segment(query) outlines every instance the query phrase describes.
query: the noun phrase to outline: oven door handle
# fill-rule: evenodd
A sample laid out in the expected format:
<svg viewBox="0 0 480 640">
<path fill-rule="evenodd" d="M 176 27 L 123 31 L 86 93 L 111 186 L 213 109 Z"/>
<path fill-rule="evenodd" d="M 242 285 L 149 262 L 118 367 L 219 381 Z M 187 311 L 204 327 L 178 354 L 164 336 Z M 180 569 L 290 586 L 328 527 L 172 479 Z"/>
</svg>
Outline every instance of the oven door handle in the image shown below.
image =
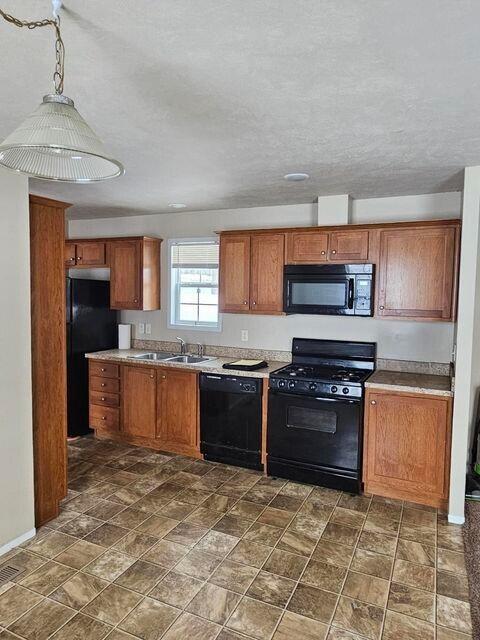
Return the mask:
<svg viewBox="0 0 480 640">
<path fill-rule="evenodd" d="M 311 396 L 302 394 L 286 393 L 281 392 L 270 388 L 269 392 L 273 395 L 280 396 L 283 398 L 296 398 L 314 400 L 325 402 L 348 404 L 356 404 L 361 403 L 361 399 L 348 397 L 334 398 Z"/>
</svg>

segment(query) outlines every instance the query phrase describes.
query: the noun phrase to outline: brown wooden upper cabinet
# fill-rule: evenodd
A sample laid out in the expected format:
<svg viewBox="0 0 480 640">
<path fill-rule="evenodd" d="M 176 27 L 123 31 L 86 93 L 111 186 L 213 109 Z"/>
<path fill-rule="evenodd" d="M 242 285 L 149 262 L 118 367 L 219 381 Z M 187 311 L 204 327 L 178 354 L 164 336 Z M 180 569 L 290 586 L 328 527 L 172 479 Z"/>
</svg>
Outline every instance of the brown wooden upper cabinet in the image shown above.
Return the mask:
<svg viewBox="0 0 480 640">
<path fill-rule="evenodd" d="M 383 229 L 380 233 L 380 256 L 377 270 L 378 284 L 378 298 L 376 314 L 381 317 L 422 319 L 427 320 L 452 321 L 455 317 L 458 259 L 459 225 L 449 226 L 440 224 L 437 226 Z"/>
<path fill-rule="evenodd" d="M 142 237 L 130 239 L 117 239 L 109 242 L 111 279 L 110 296 L 110 305 L 112 309 L 151 310 L 160 309 L 160 239 Z"/>
<path fill-rule="evenodd" d="M 326 261 L 347 263 L 366 262 L 369 257 L 369 230 L 354 230 L 346 229 L 329 232 L 324 230 L 312 231 L 292 231 L 287 233 L 287 264 L 319 264 Z"/>
<path fill-rule="evenodd" d="M 285 246 L 285 235 L 281 233 L 251 233 L 253 234 L 221 235 L 220 242 L 220 312 L 243 313 L 276 314 L 283 312 L 283 274 Z"/>
<path fill-rule="evenodd" d="M 65 265 L 68 267 L 87 267 L 91 268 L 96 267 L 107 267 L 106 243 L 101 241 L 83 241 L 81 242 L 67 242 L 65 245 Z"/>
<path fill-rule="evenodd" d="M 445 507 L 448 496 L 449 466 L 451 431 L 451 398 L 431 395 L 385 391 L 370 389 L 366 393 L 365 408 L 364 460 L 363 478 L 366 492 L 394 498 L 409 500 L 438 507 Z"/>
<path fill-rule="evenodd" d="M 126 365 L 121 367 L 121 382 L 122 416 L 121 430 L 127 435 L 148 438 L 155 438 L 157 404 L 156 399 L 156 384 L 157 370 L 153 367 L 140 367 Z"/>
</svg>

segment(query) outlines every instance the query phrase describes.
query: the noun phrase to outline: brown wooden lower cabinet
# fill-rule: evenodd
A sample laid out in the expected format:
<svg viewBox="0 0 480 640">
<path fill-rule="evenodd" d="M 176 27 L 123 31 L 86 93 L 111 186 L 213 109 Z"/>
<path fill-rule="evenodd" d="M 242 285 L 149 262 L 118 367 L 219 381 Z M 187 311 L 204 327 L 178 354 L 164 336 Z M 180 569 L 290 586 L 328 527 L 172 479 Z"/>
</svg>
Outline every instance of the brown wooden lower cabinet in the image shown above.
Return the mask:
<svg viewBox="0 0 480 640">
<path fill-rule="evenodd" d="M 445 396 L 418 394 L 369 389 L 366 394 L 363 466 L 363 476 L 365 492 L 437 507 L 446 507 L 448 499 L 449 485 L 452 406 L 452 398 Z"/>
<path fill-rule="evenodd" d="M 201 457 L 199 451 L 199 409 L 198 372 L 181 369 L 143 365 L 118 364 L 92 359 L 89 364 L 90 378 L 90 426 L 95 430 L 98 437 L 110 438 L 156 449 L 169 451 L 194 457 Z"/>
</svg>

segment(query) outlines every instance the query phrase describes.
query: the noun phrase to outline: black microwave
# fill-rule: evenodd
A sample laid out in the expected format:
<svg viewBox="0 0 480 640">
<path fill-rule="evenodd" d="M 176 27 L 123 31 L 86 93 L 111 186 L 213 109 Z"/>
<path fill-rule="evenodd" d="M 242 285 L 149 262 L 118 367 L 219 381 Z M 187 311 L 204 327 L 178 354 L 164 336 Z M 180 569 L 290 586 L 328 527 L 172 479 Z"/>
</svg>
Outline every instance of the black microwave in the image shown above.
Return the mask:
<svg viewBox="0 0 480 640">
<path fill-rule="evenodd" d="M 284 269 L 284 311 L 288 314 L 315 314 L 336 315 L 373 316 L 373 286 L 374 266 L 370 264 L 326 264 L 324 265 L 287 265 Z"/>
</svg>

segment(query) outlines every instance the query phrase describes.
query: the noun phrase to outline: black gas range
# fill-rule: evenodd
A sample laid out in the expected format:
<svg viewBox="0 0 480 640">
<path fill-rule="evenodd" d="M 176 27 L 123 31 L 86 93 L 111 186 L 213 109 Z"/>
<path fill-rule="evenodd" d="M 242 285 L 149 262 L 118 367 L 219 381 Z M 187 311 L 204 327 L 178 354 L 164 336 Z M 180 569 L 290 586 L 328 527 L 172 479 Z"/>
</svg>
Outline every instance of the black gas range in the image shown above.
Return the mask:
<svg viewBox="0 0 480 640">
<path fill-rule="evenodd" d="M 292 345 L 292 363 L 270 374 L 267 449 L 267 469 L 269 474 L 358 493 L 361 487 L 362 439 L 364 383 L 375 368 L 376 344 L 363 342 L 322 340 L 294 338 Z"/>
</svg>

